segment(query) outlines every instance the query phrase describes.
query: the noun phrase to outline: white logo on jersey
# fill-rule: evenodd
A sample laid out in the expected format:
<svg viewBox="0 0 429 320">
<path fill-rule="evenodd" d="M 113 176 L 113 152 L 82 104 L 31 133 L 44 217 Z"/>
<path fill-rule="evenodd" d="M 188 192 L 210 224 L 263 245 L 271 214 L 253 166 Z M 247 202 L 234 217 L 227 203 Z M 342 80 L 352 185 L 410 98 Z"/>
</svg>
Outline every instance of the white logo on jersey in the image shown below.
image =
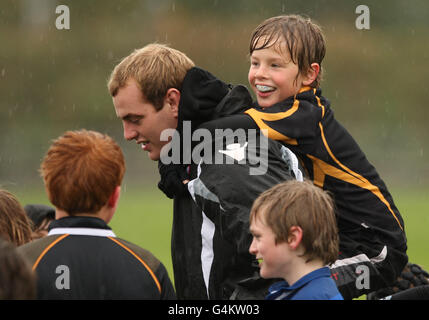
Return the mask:
<svg viewBox="0 0 429 320">
<path fill-rule="evenodd" d="M 247 147 L 248 143 L 246 142 L 242 147 L 239 143 L 235 143 L 227 145 L 226 148 L 228 150 L 219 150 L 219 152 L 224 154 L 238 161 L 240 161 L 244 159 L 245 157 L 245 148 Z"/>
</svg>

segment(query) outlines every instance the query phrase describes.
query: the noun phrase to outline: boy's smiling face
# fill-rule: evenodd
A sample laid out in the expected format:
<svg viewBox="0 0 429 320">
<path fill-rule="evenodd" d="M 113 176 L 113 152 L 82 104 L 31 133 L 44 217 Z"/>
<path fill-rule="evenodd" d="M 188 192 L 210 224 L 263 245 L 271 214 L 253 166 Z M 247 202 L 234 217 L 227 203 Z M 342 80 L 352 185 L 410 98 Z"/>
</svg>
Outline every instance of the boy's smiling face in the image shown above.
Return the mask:
<svg viewBox="0 0 429 320">
<path fill-rule="evenodd" d="M 250 58 L 250 67 L 248 77 L 249 82 L 253 91 L 255 92 L 259 106 L 264 107 L 269 107 L 276 103 L 280 102 L 298 93 L 306 79 L 299 72 L 298 65 L 293 62 L 283 40 L 279 42 L 266 48 L 253 51 Z M 285 50 L 279 50 L 280 46 Z"/>
<path fill-rule="evenodd" d="M 254 218 L 250 223 L 250 231 L 253 236 L 253 240 L 249 249 L 250 254 L 255 255 L 259 263 L 261 277 L 266 278 L 285 278 L 286 270 L 290 267 L 291 261 L 293 256 L 287 242 L 276 243 L 276 238 L 274 233 L 271 228 L 266 225 L 263 217 Z"/>
</svg>

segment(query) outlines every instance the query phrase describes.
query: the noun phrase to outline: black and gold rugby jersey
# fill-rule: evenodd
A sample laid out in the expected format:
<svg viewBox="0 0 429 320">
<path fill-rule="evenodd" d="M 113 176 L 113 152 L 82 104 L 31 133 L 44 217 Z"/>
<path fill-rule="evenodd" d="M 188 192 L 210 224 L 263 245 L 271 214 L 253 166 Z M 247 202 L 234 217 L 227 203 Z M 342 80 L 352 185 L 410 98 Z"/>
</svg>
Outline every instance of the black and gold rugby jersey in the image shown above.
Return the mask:
<svg viewBox="0 0 429 320">
<path fill-rule="evenodd" d="M 117 237 L 108 225 L 102 220 L 96 217 L 82 216 L 69 216 L 50 222 L 48 236 L 31 242 L 19 247 L 18 250 L 27 258 L 33 269 L 37 274 L 37 300 L 60 300 L 64 299 L 79 300 L 83 299 L 96 300 L 163 300 L 176 298 L 173 286 L 164 265 L 148 251 L 136 245 Z"/>
<path fill-rule="evenodd" d="M 349 132 L 334 118 L 334 114 L 327 99 L 321 95 L 321 90 L 308 87 L 304 87 L 298 94 L 268 108 L 255 107 L 245 111 L 266 134 L 269 138 L 281 141 L 299 156 L 310 178 L 317 185 L 328 191 L 333 195 L 337 208 L 340 237 L 351 239 L 357 242 L 365 242 L 369 246 L 373 244 L 387 245 L 405 253 L 406 249 L 406 240 L 404 230 L 404 222 L 385 184 Z M 365 238 L 364 233 L 373 234 L 374 238 Z M 345 246 L 340 250 L 348 250 Z"/>
</svg>

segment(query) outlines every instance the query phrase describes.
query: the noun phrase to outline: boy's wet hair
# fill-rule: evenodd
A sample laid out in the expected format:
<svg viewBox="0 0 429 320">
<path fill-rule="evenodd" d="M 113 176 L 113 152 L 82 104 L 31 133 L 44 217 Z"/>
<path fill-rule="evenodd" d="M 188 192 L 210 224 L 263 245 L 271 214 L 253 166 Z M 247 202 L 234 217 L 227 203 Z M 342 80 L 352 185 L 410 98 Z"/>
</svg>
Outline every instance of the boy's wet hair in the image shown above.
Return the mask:
<svg viewBox="0 0 429 320">
<path fill-rule="evenodd" d="M 261 23 L 253 32 L 250 42 L 250 56 L 255 50 L 259 50 L 275 46 L 281 52 L 286 49 L 289 53 L 293 62 L 297 64 L 300 74 L 305 74 L 310 68 L 312 63 L 317 63 L 321 66 L 318 76 L 310 86 L 316 88 L 320 85 L 322 77 L 322 61 L 325 55 L 326 50 L 324 37 L 320 27 L 309 19 L 298 15 L 283 15 L 270 18 Z M 284 45 L 281 44 L 284 40 Z"/>
<path fill-rule="evenodd" d="M 275 240 L 276 244 L 288 241 L 289 231 L 292 226 L 299 226 L 303 231 L 302 244 L 305 251 L 304 256 L 307 262 L 316 259 L 321 259 L 324 264 L 331 264 L 338 258 L 339 244 L 339 238 L 333 200 L 329 194 L 309 181 L 302 182 L 294 180 L 290 180 L 279 184 L 265 191 L 257 198 L 253 204 L 250 215 L 250 222 L 258 219 L 271 229 L 275 236 Z"/>
</svg>

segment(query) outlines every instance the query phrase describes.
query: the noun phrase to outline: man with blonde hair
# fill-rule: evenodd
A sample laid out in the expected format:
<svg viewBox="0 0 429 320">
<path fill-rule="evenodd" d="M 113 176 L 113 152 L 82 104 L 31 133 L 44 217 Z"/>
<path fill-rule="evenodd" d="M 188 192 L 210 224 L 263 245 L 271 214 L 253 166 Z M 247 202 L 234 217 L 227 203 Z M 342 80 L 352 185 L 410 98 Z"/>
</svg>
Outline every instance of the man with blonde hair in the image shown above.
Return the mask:
<svg viewBox="0 0 429 320">
<path fill-rule="evenodd" d="M 252 99 L 246 87 L 228 85 L 194 64 L 184 53 L 161 44 L 150 44 L 126 56 L 113 70 L 108 85 L 117 116 L 122 120 L 125 140 L 134 140 L 148 153 L 151 160 L 159 160 L 161 180 L 158 186 L 169 197 L 174 199 L 174 211 L 171 247 L 176 291 L 179 299 L 248 299 L 263 298 L 268 287 L 271 282 L 260 278 L 253 257 L 247 252 L 251 241 L 248 218 L 251 204 L 258 194 L 278 182 L 294 178 L 291 168 L 299 162 L 278 142 L 268 141 L 265 150 L 255 123 L 243 111 L 252 105 Z M 173 151 L 178 140 L 181 147 L 179 161 L 168 164 L 163 162 L 163 157 Z M 248 173 L 261 153 L 267 156 L 260 160 L 266 164 L 267 170 L 254 175 Z M 220 156 L 221 160 L 230 160 L 229 164 L 206 161 L 210 156 Z M 203 142 L 204 148 L 194 144 L 193 138 L 202 133 Z M 243 143 L 236 143 L 236 129 L 242 130 Z M 212 139 L 217 130 L 224 130 L 225 135 Z M 244 159 L 234 154 L 234 148 L 242 150 Z M 165 132 L 175 132 L 169 139 L 165 137 Z M 201 161 L 194 161 L 195 154 L 201 155 Z M 193 162 L 185 159 L 191 155 Z"/>
<path fill-rule="evenodd" d="M 181 96 L 181 85 L 188 71 L 194 67 L 194 63 L 185 55 L 179 51 L 160 44 L 150 44 L 143 48 L 136 50 L 115 67 L 110 78 L 108 85 L 109 92 L 113 98 L 117 115 L 122 120 L 124 129 L 124 137 L 128 140 L 133 140 L 142 145 L 143 150 L 148 152 L 151 160 L 159 160 L 162 147 L 169 142 L 160 140 L 161 132 L 166 129 L 175 129 L 178 123 L 179 109 L 179 104 Z"/>
<path fill-rule="evenodd" d="M 162 263 L 148 251 L 117 237 L 108 225 L 116 210 L 120 194 L 120 187 L 125 170 L 124 158 L 120 148 L 113 139 L 106 135 L 93 131 L 82 130 L 80 131 L 68 131 L 53 142 L 41 164 L 41 172 L 49 199 L 56 209 L 55 220 L 50 223 L 48 236 L 19 247 L 20 251 L 28 258 L 38 277 L 37 290 L 37 299 L 175 299 L 174 288 Z"/>
</svg>

